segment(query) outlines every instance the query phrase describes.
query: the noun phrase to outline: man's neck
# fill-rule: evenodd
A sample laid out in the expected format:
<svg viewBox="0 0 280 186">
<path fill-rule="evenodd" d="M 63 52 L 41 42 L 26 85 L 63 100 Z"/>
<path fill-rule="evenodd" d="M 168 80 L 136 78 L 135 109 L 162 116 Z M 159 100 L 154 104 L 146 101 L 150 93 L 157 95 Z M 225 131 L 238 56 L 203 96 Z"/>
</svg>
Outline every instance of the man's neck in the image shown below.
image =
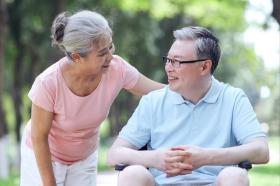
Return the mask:
<svg viewBox="0 0 280 186">
<path fill-rule="evenodd" d="M 185 90 L 187 91 L 183 94 L 181 94 L 184 99 L 189 101 L 193 103 L 193 104 L 197 104 L 199 101 L 200 100 L 206 95 L 210 88 L 212 83 L 212 79 L 210 75 L 210 78 L 207 78 L 203 80 L 199 83 L 198 82 L 198 86 L 194 87 L 193 86 L 191 90 Z"/>
</svg>

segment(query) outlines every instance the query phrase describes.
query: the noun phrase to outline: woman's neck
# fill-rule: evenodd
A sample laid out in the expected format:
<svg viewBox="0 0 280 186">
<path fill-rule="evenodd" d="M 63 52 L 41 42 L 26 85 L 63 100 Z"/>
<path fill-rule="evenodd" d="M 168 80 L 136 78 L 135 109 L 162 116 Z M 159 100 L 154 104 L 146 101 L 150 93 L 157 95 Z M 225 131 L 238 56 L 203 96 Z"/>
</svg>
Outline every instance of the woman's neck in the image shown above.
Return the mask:
<svg viewBox="0 0 280 186">
<path fill-rule="evenodd" d="M 86 74 L 83 72 L 78 68 L 74 66 L 75 64 L 68 63 L 64 63 L 61 69 L 63 77 L 69 89 L 75 94 L 79 96 L 84 96 L 88 95 L 96 89 L 101 80 L 102 74 L 103 73 L 93 74 Z"/>
</svg>

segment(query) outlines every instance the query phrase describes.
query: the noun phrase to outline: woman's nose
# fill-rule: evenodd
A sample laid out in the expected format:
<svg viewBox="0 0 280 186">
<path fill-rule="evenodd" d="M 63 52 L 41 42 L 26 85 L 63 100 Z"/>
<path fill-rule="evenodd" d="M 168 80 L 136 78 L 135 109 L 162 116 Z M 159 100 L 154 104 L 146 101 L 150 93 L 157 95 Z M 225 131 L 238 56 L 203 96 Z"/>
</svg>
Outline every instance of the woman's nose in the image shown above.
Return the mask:
<svg viewBox="0 0 280 186">
<path fill-rule="evenodd" d="M 113 59 L 113 52 L 109 51 L 107 55 L 107 60 L 110 61 Z"/>
</svg>

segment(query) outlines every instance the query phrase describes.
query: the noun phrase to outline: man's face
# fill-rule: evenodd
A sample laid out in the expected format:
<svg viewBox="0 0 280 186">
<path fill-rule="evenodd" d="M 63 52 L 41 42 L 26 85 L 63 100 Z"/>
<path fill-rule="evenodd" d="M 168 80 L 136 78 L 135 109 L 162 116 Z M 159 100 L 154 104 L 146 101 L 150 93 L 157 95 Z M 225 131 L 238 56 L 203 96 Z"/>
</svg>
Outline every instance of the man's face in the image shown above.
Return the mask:
<svg viewBox="0 0 280 186">
<path fill-rule="evenodd" d="M 181 65 L 177 68 L 173 67 L 170 62 L 165 65 L 165 69 L 168 77 L 168 82 L 171 90 L 172 90 L 181 94 L 187 93 L 189 89 L 190 91 L 191 89 L 196 87 L 198 82 L 199 82 L 201 67 L 201 62 L 196 62 L 198 63 L 179 64 Z M 196 46 L 195 41 L 191 40 L 176 40 L 172 45 L 168 53 L 168 58 L 175 60 L 182 61 L 197 60 L 196 51 Z"/>
</svg>

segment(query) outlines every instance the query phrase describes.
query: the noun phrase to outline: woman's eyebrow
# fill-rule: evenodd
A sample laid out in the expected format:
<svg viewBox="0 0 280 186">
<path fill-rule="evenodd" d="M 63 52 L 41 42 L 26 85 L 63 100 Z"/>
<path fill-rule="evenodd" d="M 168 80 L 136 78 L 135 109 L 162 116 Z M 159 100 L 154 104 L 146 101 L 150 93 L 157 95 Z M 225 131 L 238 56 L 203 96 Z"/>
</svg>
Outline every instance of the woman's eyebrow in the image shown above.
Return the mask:
<svg viewBox="0 0 280 186">
<path fill-rule="evenodd" d="M 99 51 L 98 52 L 98 53 L 102 53 L 108 50 L 108 47 L 106 47 L 104 48 Z M 112 42 L 111 41 L 109 48 L 112 46 Z"/>
</svg>

